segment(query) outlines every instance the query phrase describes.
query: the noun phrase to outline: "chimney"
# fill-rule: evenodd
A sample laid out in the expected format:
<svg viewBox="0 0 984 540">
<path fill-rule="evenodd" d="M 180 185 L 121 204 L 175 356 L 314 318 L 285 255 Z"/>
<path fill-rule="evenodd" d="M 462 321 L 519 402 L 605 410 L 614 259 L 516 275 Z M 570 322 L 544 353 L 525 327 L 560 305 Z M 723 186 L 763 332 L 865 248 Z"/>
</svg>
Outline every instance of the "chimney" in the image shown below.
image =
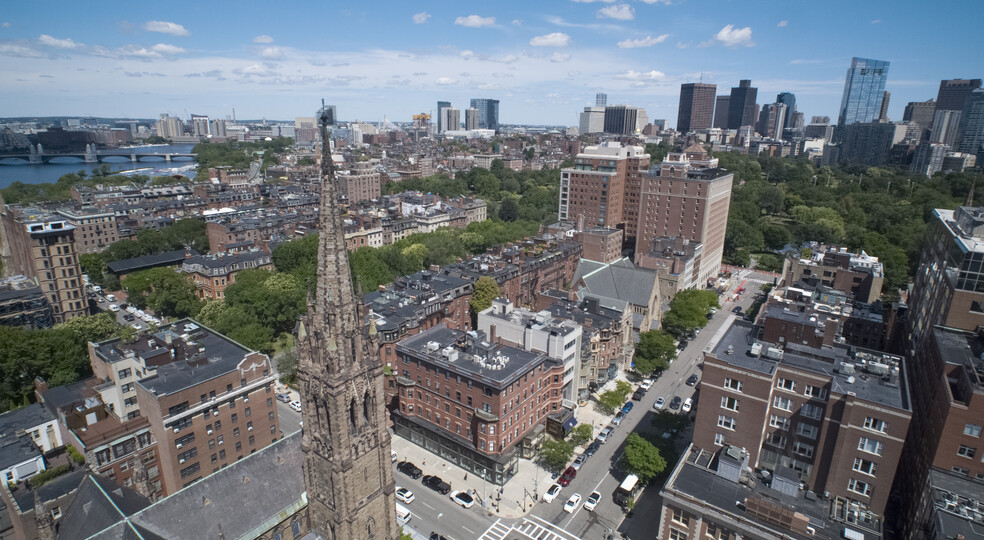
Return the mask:
<svg viewBox="0 0 984 540">
<path fill-rule="evenodd" d="M 494 344 L 495 342 L 496 344 L 496 327 L 495 323 L 490 325 L 489 336 L 489 342 Z"/>
</svg>

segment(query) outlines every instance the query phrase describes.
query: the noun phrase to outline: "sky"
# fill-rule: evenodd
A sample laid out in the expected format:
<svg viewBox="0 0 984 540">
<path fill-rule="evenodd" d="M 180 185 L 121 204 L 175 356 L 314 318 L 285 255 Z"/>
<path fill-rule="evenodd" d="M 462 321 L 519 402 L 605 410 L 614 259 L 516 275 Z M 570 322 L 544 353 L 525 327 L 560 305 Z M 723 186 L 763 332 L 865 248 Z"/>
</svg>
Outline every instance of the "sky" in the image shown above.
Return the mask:
<svg viewBox="0 0 984 540">
<path fill-rule="evenodd" d="M 500 0 L 495 2 L 403 1 L 173 1 L 6 1 L 0 10 L 0 116 L 91 116 L 154 118 L 163 112 L 186 118 L 191 114 L 248 119 L 290 119 L 313 115 L 322 98 L 336 106 L 340 120 L 409 121 L 414 113 L 434 113 L 437 100 L 449 100 L 458 109 L 468 108 L 470 98 L 499 98 L 502 124 L 576 125 L 583 106 L 593 106 L 596 92 L 606 92 L 609 104 L 628 104 L 646 109 L 649 118 L 676 122 L 680 83 L 700 81 L 717 84 L 721 96 L 742 79 L 751 79 L 760 104 L 772 102 L 779 91 L 793 92 L 808 123 L 812 115 L 836 117 L 851 56 L 891 61 L 887 88 L 892 94 L 889 116 L 900 121 L 906 102 L 935 98 L 941 79 L 982 77 L 984 46 L 978 37 L 984 1 L 836 0 L 821 2 L 754 0 Z"/>
</svg>

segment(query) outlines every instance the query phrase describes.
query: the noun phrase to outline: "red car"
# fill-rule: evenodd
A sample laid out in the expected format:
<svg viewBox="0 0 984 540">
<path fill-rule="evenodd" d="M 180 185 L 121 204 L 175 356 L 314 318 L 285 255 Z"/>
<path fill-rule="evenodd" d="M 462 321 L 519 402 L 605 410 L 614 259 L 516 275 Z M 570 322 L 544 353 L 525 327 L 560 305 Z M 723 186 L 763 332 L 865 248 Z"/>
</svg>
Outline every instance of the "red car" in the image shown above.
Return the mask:
<svg viewBox="0 0 984 540">
<path fill-rule="evenodd" d="M 566 469 L 558 480 L 558 482 L 560 485 L 565 487 L 569 485 L 572 480 L 576 477 L 577 470 L 572 466 Z"/>
</svg>

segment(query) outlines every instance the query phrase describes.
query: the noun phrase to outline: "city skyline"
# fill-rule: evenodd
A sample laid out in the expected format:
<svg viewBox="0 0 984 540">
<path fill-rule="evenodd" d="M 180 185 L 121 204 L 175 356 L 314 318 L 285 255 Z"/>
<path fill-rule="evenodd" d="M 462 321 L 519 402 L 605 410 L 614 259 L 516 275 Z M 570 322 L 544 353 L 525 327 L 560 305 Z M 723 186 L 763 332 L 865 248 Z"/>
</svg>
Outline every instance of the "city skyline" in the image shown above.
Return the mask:
<svg viewBox="0 0 984 540">
<path fill-rule="evenodd" d="M 327 94 L 345 120 L 409 120 L 412 113 L 431 112 L 437 99 L 446 99 L 462 111 L 472 98 L 499 99 L 502 123 L 577 125 L 578 114 L 602 91 L 610 104 L 628 104 L 646 109 L 649 118 L 675 123 L 681 83 L 702 81 L 731 89 L 742 79 L 751 79 L 763 98 L 782 92 L 795 93 L 799 109 L 807 115 L 837 116 L 846 71 L 853 56 L 884 59 L 893 65 L 886 88 L 893 93 L 888 116 L 900 120 L 905 103 L 933 98 L 941 79 L 977 77 L 979 73 L 963 71 L 974 64 L 972 17 L 958 16 L 961 7 L 952 5 L 933 10 L 898 9 L 898 5 L 882 2 L 819 11 L 773 2 L 737 5 L 721 2 L 695 16 L 692 3 L 647 0 L 623 3 L 572 1 L 537 4 L 535 13 L 525 4 L 509 3 L 483 8 L 382 2 L 371 12 L 301 3 L 273 15 L 252 10 L 229 10 L 219 5 L 175 4 L 164 13 L 141 5 L 122 5 L 107 9 L 60 2 L 42 9 L 27 3 L 10 6 L 0 18 L 0 61 L 8 75 L 0 84 L 5 99 L 0 116 L 99 116 L 151 118 L 162 112 L 185 117 L 193 113 L 223 118 L 235 109 L 238 117 L 288 119 L 312 114 L 301 104 Z M 948 40 L 916 39 L 916 46 L 899 47 L 897 36 L 945 33 Z M 327 28 L 303 31 L 303 25 L 320 18 Z"/>
</svg>

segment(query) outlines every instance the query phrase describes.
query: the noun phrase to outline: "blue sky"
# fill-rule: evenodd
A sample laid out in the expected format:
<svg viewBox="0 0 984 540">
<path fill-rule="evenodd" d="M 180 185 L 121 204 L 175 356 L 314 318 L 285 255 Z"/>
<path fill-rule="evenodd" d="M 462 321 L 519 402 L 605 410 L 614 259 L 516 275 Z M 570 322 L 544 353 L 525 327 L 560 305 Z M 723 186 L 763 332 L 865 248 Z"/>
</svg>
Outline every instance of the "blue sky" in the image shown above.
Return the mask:
<svg viewBox="0 0 984 540">
<path fill-rule="evenodd" d="M 678 0 L 431 2 L 266 2 L 242 1 L 94 2 L 36 1 L 3 3 L 0 24 L 0 116 L 86 115 L 152 118 L 163 112 L 186 117 L 185 112 L 222 117 L 235 111 L 238 118 L 288 119 L 311 115 L 322 97 L 337 105 L 341 120 L 409 120 L 412 113 L 433 112 L 437 100 L 450 100 L 457 108 L 467 108 L 470 97 L 499 98 L 501 122 L 576 125 L 579 110 L 594 103 L 595 92 L 607 92 L 609 103 L 625 103 L 645 108 L 650 119 L 663 118 L 675 126 L 680 84 L 699 80 L 717 84 L 719 96 L 746 77 L 759 89 L 759 103 L 771 102 L 779 91 L 793 91 L 803 114 L 836 117 L 845 75 L 852 55 L 891 61 L 887 89 L 892 92 L 890 117 L 900 119 L 906 102 L 934 98 L 941 78 L 981 78 L 984 48 L 978 36 L 984 0 L 936 2 L 862 0 L 817 2 L 749 0 Z"/>
</svg>

